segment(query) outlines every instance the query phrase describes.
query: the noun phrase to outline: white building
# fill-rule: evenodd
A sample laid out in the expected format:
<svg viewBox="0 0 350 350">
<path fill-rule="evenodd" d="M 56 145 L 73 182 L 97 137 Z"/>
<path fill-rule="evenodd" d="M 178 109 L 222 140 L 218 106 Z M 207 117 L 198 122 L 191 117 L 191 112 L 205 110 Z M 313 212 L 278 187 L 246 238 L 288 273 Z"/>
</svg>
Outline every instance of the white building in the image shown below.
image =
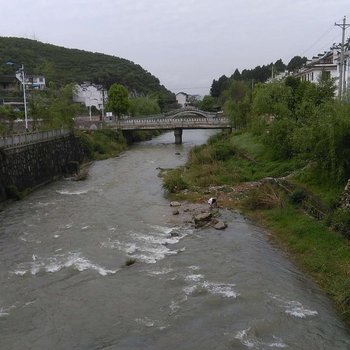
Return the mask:
<svg viewBox="0 0 350 350">
<path fill-rule="evenodd" d="M 183 92 L 180 92 L 176 94 L 176 99 L 178 103 L 179 104 L 183 107 L 194 105 L 195 105 L 196 102 L 201 100 L 203 98 L 199 95 L 190 95 Z"/>
<path fill-rule="evenodd" d="M 25 82 L 26 90 L 31 89 L 43 90 L 46 88 L 46 84 L 45 77 L 41 75 L 25 75 Z M 17 72 L 16 74 L 16 78 L 22 83 L 22 74 L 21 72 Z"/>
<path fill-rule="evenodd" d="M 304 67 L 299 70 L 294 76 L 299 78 L 303 81 L 308 81 L 313 83 L 317 83 L 322 78 L 329 78 L 333 79 L 337 88 L 336 93 L 337 95 L 339 91 L 340 69 L 340 48 L 334 45 L 330 50 L 318 55 L 319 56 L 315 56 L 310 60 L 308 60 Z M 346 94 L 347 93 L 350 81 L 350 70 L 349 49 L 346 49 L 344 57 L 343 74 L 344 79 L 343 82 L 343 93 Z"/>
<path fill-rule="evenodd" d="M 45 77 L 40 75 L 41 76 L 33 76 L 35 75 L 31 76 L 32 86 L 33 90 L 34 89 L 44 90 L 46 86 L 46 84 Z"/>
<path fill-rule="evenodd" d="M 188 94 L 187 94 L 183 92 L 180 92 L 176 94 L 176 98 L 178 105 L 179 103 L 182 107 L 186 107 L 187 105 Z"/>
<path fill-rule="evenodd" d="M 107 97 L 107 91 L 100 85 L 93 84 L 86 82 L 75 86 L 74 96 L 73 98 L 75 102 L 78 102 L 83 104 L 90 109 L 90 117 L 91 115 L 91 108 L 93 105 L 96 109 L 101 111 L 104 116 L 104 108 L 106 103 Z"/>
</svg>

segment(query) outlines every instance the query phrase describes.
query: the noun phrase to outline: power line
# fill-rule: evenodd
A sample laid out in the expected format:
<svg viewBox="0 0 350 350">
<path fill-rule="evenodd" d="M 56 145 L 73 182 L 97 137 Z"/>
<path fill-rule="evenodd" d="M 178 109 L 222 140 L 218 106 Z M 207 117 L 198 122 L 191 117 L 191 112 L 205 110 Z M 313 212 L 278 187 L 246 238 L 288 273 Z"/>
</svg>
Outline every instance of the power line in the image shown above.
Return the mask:
<svg viewBox="0 0 350 350">
<path fill-rule="evenodd" d="M 304 54 L 312 48 L 317 44 L 327 35 L 332 31 L 334 30 L 334 26 L 330 27 L 332 28 L 326 30 L 310 47 L 303 51 L 300 55 L 302 56 Z"/>
</svg>

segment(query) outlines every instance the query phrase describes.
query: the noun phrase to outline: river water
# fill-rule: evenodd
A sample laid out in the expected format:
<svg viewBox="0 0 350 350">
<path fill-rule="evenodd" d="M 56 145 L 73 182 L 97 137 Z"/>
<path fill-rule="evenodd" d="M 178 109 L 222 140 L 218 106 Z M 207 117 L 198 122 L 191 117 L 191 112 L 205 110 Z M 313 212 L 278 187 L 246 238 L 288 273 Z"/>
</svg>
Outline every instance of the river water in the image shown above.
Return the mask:
<svg viewBox="0 0 350 350">
<path fill-rule="evenodd" d="M 184 163 L 189 149 L 196 144 L 204 143 L 211 132 L 207 131 L 184 132 L 184 145 L 174 145 L 174 133 L 167 133 L 153 140 L 133 146 L 120 157 L 95 163 L 91 168 L 89 177 L 85 182 L 59 181 L 42 188 L 23 200 L 7 206 L 0 214 L 0 291 L 0 349 L 33 349 L 37 350 L 60 349 L 248 349 L 350 349 L 350 334 L 335 312 L 328 298 L 277 249 L 269 244 L 266 233 L 237 213 L 222 210 L 221 214 L 229 227 L 223 231 L 216 231 L 211 228 L 195 229 L 188 224 L 174 224 L 172 210 L 164 196 L 157 168 L 175 167 Z M 134 258 L 137 262 L 131 266 L 125 267 L 127 258 Z"/>
</svg>

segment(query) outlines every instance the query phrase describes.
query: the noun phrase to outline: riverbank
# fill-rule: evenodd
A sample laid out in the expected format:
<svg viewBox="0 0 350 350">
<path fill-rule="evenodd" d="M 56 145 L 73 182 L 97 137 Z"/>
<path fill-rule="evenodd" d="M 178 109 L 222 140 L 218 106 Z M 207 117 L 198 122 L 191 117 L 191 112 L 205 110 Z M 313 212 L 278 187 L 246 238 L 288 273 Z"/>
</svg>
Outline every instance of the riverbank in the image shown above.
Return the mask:
<svg viewBox="0 0 350 350">
<path fill-rule="evenodd" d="M 313 278 L 326 292 L 345 321 L 350 325 L 350 247 L 347 239 L 349 212 L 340 208 L 341 196 L 344 186 L 332 184 L 324 180 L 307 160 L 293 159 L 286 161 L 274 160 L 269 149 L 260 142 L 258 138 L 246 133 L 236 135 L 219 135 L 210 139 L 207 145 L 195 147 L 190 154 L 188 162 L 184 167 L 164 172 L 164 188 L 168 191 L 170 199 L 192 202 L 205 203 L 209 197 L 216 196 L 219 206 L 232 209 L 239 209 L 271 233 L 270 238 L 289 254 L 290 258 L 305 272 Z"/>
</svg>

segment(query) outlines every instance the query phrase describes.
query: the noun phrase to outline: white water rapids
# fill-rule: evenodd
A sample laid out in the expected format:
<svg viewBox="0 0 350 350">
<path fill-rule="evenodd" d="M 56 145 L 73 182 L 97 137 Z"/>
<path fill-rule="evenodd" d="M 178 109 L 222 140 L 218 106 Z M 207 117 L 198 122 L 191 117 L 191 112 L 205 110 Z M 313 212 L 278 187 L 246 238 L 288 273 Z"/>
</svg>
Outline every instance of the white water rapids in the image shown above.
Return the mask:
<svg viewBox="0 0 350 350">
<path fill-rule="evenodd" d="M 350 349 L 350 335 L 346 327 L 336 314 L 329 299 L 276 248 L 270 245 L 265 232 L 248 221 L 238 213 L 222 210 L 222 215 L 229 227 L 222 232 L 211 228 L 195 229 L 189 224 L 173 224 L 172 210 L 164 196 L 157 168 L 169 168 L 184 164 L 190 148 L 206 141 L 210 131 L 185 131 L 183 137 L 184 145 L 175 146 L 173 133 L 165 134 L 153 140 L 133 146 L 120 157 L 95 163 L 91 168 L 89 177 L 85 182 L 59 181 L 42 188 L 23 200 L 9 205 L 0 214 L 0 291 L 0 349 L 8 350 L 129 349 L 192 349 L 270 349 L 341 350 Z M 125 267 L 126 259 L 136 259 L 136 264 Z"/>
</svg>

